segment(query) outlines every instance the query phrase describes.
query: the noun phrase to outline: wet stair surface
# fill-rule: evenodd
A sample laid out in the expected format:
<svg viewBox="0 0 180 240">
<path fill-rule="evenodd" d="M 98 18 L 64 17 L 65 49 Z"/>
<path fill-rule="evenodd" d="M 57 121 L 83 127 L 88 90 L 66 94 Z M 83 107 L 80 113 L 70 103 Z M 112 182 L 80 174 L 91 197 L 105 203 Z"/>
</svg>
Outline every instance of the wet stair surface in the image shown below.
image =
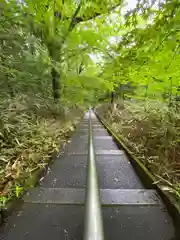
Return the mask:
<svg viewBox="0 0 180 240">
<path fill-rule="evenodd" d="M 12 240 L 16 239 L 21 240 L 47 240 L 51 239 L 56 240 L 78 240 L 83 239 L 84 223 L 84 204 L 86 183 L 87 167 L 88 141 L 88 117 L 87 113 L 78 126 L 70 142 L 67 146 L 63 154 L 58 157 L 47 174 L 40 183 L 40 187 L 33 188 L 24 196 L 22 205 L 18 207 L 8 219 L 7 223 L 0 229 L 0 239 L 8 240 Z M 168 214 L 164 205 L 155 190 L 151 189 L 145 189 L 142 183 L 135 172 L 123 151 L 117 147 L 114 141 L 103 126 L 94 115 L 92 121 L 94 142 L 101 197 L 105 239 L 110 240 L 124 239 L 125 240 L 172 240 L 175 234 L 172 220 Z"/>
</svg>

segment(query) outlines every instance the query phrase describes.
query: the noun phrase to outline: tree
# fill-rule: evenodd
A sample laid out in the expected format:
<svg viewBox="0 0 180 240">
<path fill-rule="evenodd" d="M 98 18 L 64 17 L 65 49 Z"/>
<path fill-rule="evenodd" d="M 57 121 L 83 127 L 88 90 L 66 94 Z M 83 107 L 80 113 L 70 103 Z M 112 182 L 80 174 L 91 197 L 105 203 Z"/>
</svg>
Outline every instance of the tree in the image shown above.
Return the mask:
<svg viewBox="0 0 180 240">
<path fill-rule="evenodd" d="M 119 40 L 114 49 L 111 48 L 112 53 L 110 58 L 106 62 L 106 68 L 103 74 L 105 78 L 111 76 L 114 80 L 115 86 L 119 80 L 122 84 L 126 84 L 131 81 L 134 85 L 138 86 L 136 92 L 139 98 L 149 97 L 162 99 L 162 95 L 166 92 L 170 92 L 169 96 L 177 96 L 177 86 L 179 86 L 179 63 L 180 59 L 179 57 L 180 43 L 179 45 L 180 38 L 178 26 L 180 22 L 180 2 L 175 0 L 176 1 L 161 1 L 158 6 L 157 1 L 138 1 L 136 8 L 131 10 L 124 16 L 124 20 L 126 27 L 126 29 Z"/>
<path fill-rule="evenodd" d="M 77 1 L 57 1 L 53 0 L 49 1 L 42 0 L 37 2 L 31 1 L 26 0 L 27 5 L 23 7 L 28 14 L 30 25 L 32 29 L 33 34 L 40 38 L 42 42 L 46 45 L 50 56 L 52 61 L 52 70 L 51 68 L 52 82 L 53 96 L 56 103 L 60 97 L 60 88 L 61 70 L 57 67 L 57 63 L 62 61 L 63 50 L 64 46 L 71 36 L 71 32 L 76 28 L 81 27 L 80 24 L 94 19 L 102 15 L 103 14 L 107 14 L 118 7 L 120 5 L 119 1 L 114 0 L 110 1 L 105 0 L 103 1 L 88 1 L 88 5 L 85 0 Z"/>
</svg>

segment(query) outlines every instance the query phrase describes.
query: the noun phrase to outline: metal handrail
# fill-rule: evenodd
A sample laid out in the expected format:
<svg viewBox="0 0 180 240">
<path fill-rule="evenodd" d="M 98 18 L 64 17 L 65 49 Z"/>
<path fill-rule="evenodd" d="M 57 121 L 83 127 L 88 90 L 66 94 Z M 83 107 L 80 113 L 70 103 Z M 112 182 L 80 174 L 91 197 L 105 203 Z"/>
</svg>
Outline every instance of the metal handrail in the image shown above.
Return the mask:
<svg viewBox="0 0 180 240">
<path fill-rule="evenodd" d="M 86 192 L 85 213 L 85 221 L 84 236 L 84 240 L 104 240 L 104 237 L 103 224 L 101 207 L 100 198 L 100 193 L 99 189 L 97 173 L 96 166 L 94 149 L 93 140 L 92 126 L 91 115 L 91 109 L 89 112 L 89 137 L 88 141 L 89 145 L 88 154 L 88 163 L 87 184 Z"/>
</svg>

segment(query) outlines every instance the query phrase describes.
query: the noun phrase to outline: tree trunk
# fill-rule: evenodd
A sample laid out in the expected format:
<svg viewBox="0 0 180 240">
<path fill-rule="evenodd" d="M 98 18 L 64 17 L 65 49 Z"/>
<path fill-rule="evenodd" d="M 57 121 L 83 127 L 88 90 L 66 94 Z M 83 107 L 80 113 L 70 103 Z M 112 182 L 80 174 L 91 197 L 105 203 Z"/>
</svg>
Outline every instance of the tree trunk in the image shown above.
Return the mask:
<svg viewBox="0 0 180 240">
<path fill-rule="evenodd" d="M 113 90 L 111 93 L 111 104 L 113 104 L 115 96 L 115 92 Z"/>
<path fill-rule="evenodd" d="M 52 82 L 52 86 L 54 101 L 57 103 L 59 101 L 60 97 L 60 75 L 53 66 L 51 70 Z"/>
<path fill-rule="evenodd" d="M 58 103 L 60 99 L 60 75 L 55 68 L 56 67 L 52 67 L 51 71 L 52 81 L 52 93 L 54 100 L 55 103 Z M 54 63 L 55 65 L 56 63 L 56 57 L 54 51 L 53 53 L 54 44 L 47 44 L 47 49 L 48 47 L 49 54 L 51 58 Z"/>
<path fill-rule="evenodd" d="M 15 98 L 15 96 L 12 85 L 9 83 L 7 83 L 8 88 L 9 92 L 8 90 L 11 100 L 14 96 Z"/>
</svg>

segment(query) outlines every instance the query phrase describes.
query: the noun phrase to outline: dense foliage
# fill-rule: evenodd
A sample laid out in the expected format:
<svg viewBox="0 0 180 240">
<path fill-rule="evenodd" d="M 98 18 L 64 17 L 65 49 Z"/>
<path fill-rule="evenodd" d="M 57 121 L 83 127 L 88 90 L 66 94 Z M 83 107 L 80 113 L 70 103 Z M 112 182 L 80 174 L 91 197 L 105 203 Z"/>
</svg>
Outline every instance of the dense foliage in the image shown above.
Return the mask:
<svg viewBox="0 0 180 240">
<path fill-rule="evenodd" d="M 104 18 L 97 19 L 97 21 L 89 21 L 96 18 L 100 15 L 106 14 L 117 6 L 117 1 L 97 1 L 97 4 L 90 0 L 88 4 L 84 1 L 77 2 L 73 1 L 47 1 L 20 1 L 12 0 L 2 2 L 0 6 L 1 11 L 0 20 L 1 42 L 0 46 L 1 50 L 1 62 L 0 69 L 2 77 L 1 80 L 1 92 L 12 97 L 22 92 L 34 93 L 48 97 L 53 96 L 56 102 L 61 97 L 65 101 L 81 102 L 89 96 L 89 81 L 97 83 L 90 86 L 93 96 L 93 90 L 107 88 L 106 84 L 94 74 L 95 67 L 88 53 L 96 52 L 104 49 L 107 39 L 109 27 L 104 26 L 103 31 L 98 31 Z"/>
<path fill-rule="evenodd" d="M 125 19 L 126 29 L 119 39 L 121 39 L 114 45 L 113 57 L 113 61 L 108 62 L 106 65 L 106 72 L 105 76 L 109 76 L 110 70 L 116 84 L 119 83 L 121 84 L 129 82 L 133 85 L 138 86 L 136 94 L 138 98 L 154 98 L 162 100 L 168 99 L 170 104 L 172 97 L 179 95 L 179 73 L 180 75 L 179 64 L 180 59 L 179 54 L 179 46 L 180 36 L 179 32 L 180 16 L 180 2 L 175 0 L 173 1 L 139 1 L 135 9 L 127 13 Z"/>
</svg>

